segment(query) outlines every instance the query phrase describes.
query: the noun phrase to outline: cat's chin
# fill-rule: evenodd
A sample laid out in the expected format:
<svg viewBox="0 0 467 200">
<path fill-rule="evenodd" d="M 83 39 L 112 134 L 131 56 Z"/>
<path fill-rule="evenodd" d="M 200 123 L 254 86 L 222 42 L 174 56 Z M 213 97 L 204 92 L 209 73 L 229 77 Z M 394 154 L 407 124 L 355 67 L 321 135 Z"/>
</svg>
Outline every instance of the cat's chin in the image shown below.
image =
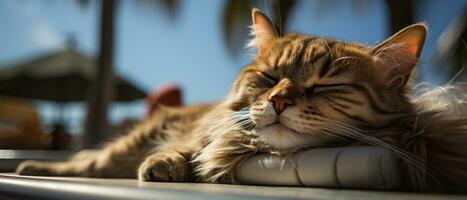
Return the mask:
<svg viewBox="0 0 467 200">
<path fill-rule="evenodd" d="M 257 128 L 256 133 L 259 137 L 261 139 L 267 143 L 278 149 L 284 150 L 291 149 L 304 146 L 309 146 L 317 143 L 320 141 L 315 141 L 315 139 L 309 135 L 303 134 L 304 133 L 299 133 L 285 126 L 280 123 L 275 123 L 258 129 Z"/>
</svg>

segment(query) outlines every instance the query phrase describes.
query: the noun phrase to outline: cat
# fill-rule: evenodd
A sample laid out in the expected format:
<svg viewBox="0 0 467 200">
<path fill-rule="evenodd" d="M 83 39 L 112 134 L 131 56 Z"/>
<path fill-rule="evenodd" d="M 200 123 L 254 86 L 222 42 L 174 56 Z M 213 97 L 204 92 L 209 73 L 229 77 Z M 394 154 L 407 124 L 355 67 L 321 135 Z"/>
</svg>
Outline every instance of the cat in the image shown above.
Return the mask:
<svg viewBox="0 0 467 200">
<path fill-rule="evenodd" d="M 99 151 L 90 153 L 82 152 L 65 162 L 54 162 L 24 161 L 16 170 L 21 175 L 74 176 L 116 178 L 137 178 L 142 181 L 200 182 L 236 184 L 235 168 L 243 161 L 259 153 L 286 155 L 303 149 L 347 145 L 370 145 L 381 146 L 390 150 L 404 161 L 405 187 L 413 191 L 461 191 L 467 189 L 467 117 L 448 111 L 451 105 L 436 106 L 432 101 L 435 95 L 426 93 L 415 98 L 411 96 L 415 71 L 427 34 L 427 27 L 423 22 L 409 26 L 373 47 L 322 37 L 292 33 L 279 35 L 270 19 L 258 9 L 252 9 L 252 40 L 248 46 L 257 48 L 257 52 L 251 64 L 243 68 L 225 99 L 217 103 L 175 108 L 160 106 L 156 108 L 155 115 L 138 126 L 127 135 L 109 144 Z"/>
</svg>

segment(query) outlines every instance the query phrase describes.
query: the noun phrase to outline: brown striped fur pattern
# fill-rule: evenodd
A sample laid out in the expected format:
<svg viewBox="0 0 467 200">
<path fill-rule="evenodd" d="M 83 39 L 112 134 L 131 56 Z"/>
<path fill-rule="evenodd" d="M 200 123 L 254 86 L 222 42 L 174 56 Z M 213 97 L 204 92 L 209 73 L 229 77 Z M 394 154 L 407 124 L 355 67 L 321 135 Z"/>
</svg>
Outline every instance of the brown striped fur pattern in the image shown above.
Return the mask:
<svg viewBox="0 0 467 200">
<path fill-rule="evenodd" d="M 465 93 L 452 89 L 438 88 L 412 96 L 411 78 L 426 36 L 426 25 L 416 24 L 408 27 L 377 46 L 373 47 L 326 38 L 294 33 L 279 36 L 268 18 L 258 10 L 253 10 L 253 33 L 255 37 L 250 44 L 259 50 L 252 63 L 245 67 L 234 82 L 230 94 L 222 101 L 215 104 L 176 108 L 159 107 L 154 116 L 140 125 L 127 135 L 111 143 L 99 151 L 78 156 L 66 162 L 50 163 L 27 161 L 18 166 L 17 173 L 27 175 L 82 176 L 93 177 L 136 177 L 143 181 L 192 181 L 222 183 L 235 183 L 235 166 L 257 153 L 288 154 L 302 148 L 348 145 L 372 145 L 384 147 L 392 151 L 404 161 L 407 189 L 418 191 L 462 191 L 467 189 L 467 114 Z M 449 102 L 441 97 L 459 95 L 455 102 Z"/>
</svg>

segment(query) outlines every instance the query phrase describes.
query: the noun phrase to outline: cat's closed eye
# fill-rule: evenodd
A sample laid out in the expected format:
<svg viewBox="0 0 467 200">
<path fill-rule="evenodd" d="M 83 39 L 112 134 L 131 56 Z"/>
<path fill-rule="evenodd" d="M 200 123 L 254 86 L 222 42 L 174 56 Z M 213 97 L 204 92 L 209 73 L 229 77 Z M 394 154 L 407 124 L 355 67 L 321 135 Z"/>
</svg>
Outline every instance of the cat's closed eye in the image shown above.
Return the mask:
<svg viewBox="0 0 467 200">
<path fill-rule="evenodd" d="M 351 87 L 354 85 L 351 83 L 333 83 L 331 84 L 314 84 L 310 87 L 305 90 L 307 91 L 305 91 L 307 95 L 314 95 L 314 96 L 318 95 L 322 95 L 336 93 L 349 93 L 349 87 Z"/>
<path fill-rule="evenodd" d="M 263 78 L 273 85 L 276 85 L 279 81 L 280 80 L 272 75 L 268 74 L 269 73 L 259 71 L 258 74 Z"/>
</svg>

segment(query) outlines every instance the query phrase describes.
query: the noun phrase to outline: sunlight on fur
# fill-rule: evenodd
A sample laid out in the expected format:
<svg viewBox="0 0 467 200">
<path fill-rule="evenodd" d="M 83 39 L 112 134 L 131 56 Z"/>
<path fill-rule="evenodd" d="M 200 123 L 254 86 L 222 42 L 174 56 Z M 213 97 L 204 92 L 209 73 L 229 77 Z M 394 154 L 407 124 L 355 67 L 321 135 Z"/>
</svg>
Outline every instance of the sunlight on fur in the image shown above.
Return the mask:
<svg viewBox="0 0 467 200">
<path fill-rule="evenodd" d="M 415 86 L 414 91 L 413 101 L 420 109 L 437 111 L 441 111 L 447 117 L 463 117 L 467 116 L 467 82 L 456 82 L 456 83 L 445 85 L 440 86 L 436 86 L 425 83 L 421 83 Z"/>
<path fill-rule="evenodd" d="M 367 46 L 325 37 L 295 33 L 279 35 L 271 20 L 259 10 L 252 9 L 252 34 L 255 38 L 247 45 L 258 50 L 252 59 L 252 63 L 243 68 L 233 83 L 229 94 L 221 102 L 176 108 L 159 106 L 152 117 L 143 122 L 127 135 L 109 144 L 100 151 L 65 162 L 50 163 L 34 161 L 23 162 L 16 171 L 24 175 L 75 176 L 121 178 L 137 178 L 142 181 L 228 183 L 233 184 L 237 183 L 235 167 L 259 153 L 288 156 L 304 149 L 314 148 L 369 145 L 381 147 L 390 151 L 402 161 L 401 169 L 404 174 L 404 190 L 437 192 L 454 191 L 467 191 L 467 83 L 455 83 L 442 86 L 419 85 L 414 88 L 411 83 L 428 31 L 426 23 L 419 23 L 408 26 L 376 46 Z"/>
</svg>

